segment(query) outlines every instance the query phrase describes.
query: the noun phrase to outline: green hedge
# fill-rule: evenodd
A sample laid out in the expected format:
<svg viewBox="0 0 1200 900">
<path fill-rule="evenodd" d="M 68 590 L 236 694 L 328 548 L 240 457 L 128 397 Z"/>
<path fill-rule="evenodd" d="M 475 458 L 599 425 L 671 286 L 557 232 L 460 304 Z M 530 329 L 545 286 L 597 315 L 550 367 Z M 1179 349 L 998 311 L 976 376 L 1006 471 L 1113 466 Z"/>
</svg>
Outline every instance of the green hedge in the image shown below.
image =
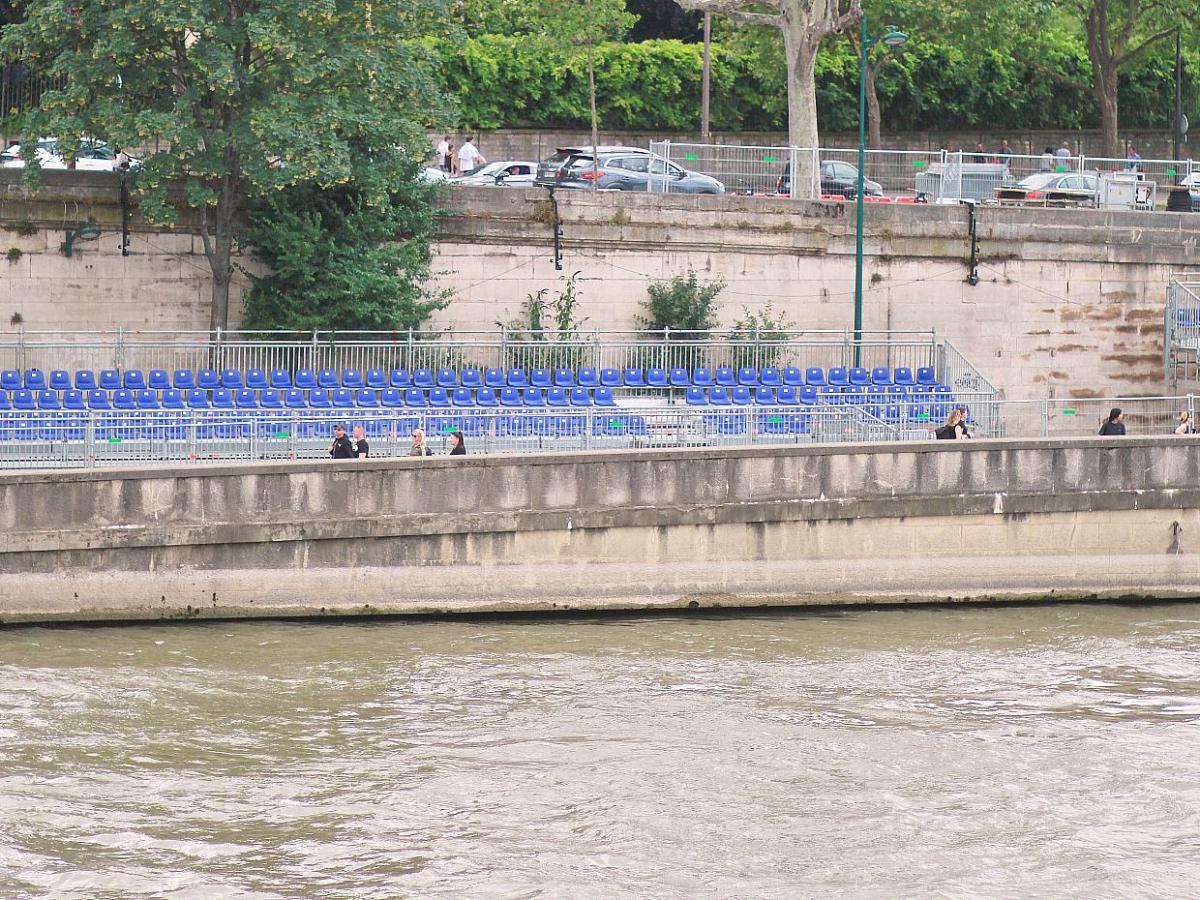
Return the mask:
<svg viewBox="0 0 1200 900">
<path fill-rule="evenodd" d="M 896 58 L 877 62 L 877 84 L 885 130 L 1033 129 L 1098 127 L 1099 119 L 1091 92 L 1065 83 L 1070 80 L 1086 85 L 1091 72 L 1084 47 L 1076 41 L 1060 40 L 1042 51 L 1035 65 L 999 51 L 971 55 L 953 46 L 924 41 L 910 43 Z M 534 36 L 483 35 L 459 44 L 432 42 L 444 61 L 439 73 L 445 87 L 459 97 L 464 125 L 489 128 L 524 126 L 583 128 L 590 123 L 586 59 L 583 51 Z M 635 44 L 608 43 L 596 47 L 597 102 L 603 129 L 695 130 L 699 125 L 701 46 L 673 41 L 649 41 Z M 713 46 L 712 120 L 714 130 L 786 130 L 786 89 L 781 55 Z M 1156 54 L 1147 55 L 1122 79 L 1120 100 L 1123 127 L 1170 127 L 1174 56 L 1165 42 Z M 857 127 L 858 63 L 846 41 L 832 41 L 823 48 L 817 63 L 817 100 L 822 129 L 842 132 Z M 1196 90 L 1189 87 L 1188 108 L 1195 108 Z M 1200 60 L 1191 59 L 1189 71 L 1200 69 Z"/>
</svg>

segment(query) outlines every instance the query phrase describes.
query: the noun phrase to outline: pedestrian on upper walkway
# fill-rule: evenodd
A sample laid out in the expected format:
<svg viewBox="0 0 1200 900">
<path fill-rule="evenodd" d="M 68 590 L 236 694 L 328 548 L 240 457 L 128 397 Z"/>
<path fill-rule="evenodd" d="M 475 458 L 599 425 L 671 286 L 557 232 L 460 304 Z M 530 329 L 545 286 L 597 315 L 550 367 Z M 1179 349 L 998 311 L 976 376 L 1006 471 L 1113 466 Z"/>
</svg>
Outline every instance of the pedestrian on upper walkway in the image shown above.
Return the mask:
<svg viewBox="0 0 1200 900">
<path fill-rule="evenodd" d="M 472 136 L 467 136 L 457 153 L 458 163 L 458 175 L 464 175 L 479 166 L 485 165 L 487 161 L 474 144 Z"/>
<path fill-rule="evenodd" d="M 425 432 L 421 428 L 417 428 L 412 431 L 412 446 L 408 455 L 413 456 L 419 456 L 423 457 L 432 455 L 426 440 Z"/>
<path fill-rule="evenodd" d="M 355 457 L 353 445 L 342 424 L 338 424 L 334 426 L 334 439 L 329 449 L 329 455 L 335 459 L 350 459 Z"/>
<path fill-rule="evenodd" d="M 1061 165 L 1066 165 L 1073 155 L 1068 141 L 1063 141 L 1060 147 L 1055 152 L 1056 161 Z"/>
<path fill-rule="evenodd" d="M 365 437 L 364 427 L 360 425 L 356 425 L 353 430 L 353 440 L 355 457 L 359 459 L 365 459 L 369 457 L 369 445 Z"/>
<path fill-rule="evenodd" d="M 1102 436 L 1118 436 L 1126 434 L 1126 429 L 1123 420 L 1123 411 L 1119 408 L 1113 408 L 1108 417 L 1102 425 L 1098 433 Z"/>
<path fill-rule="evenodd" d="M 951 410 L 944 425 L 935 430 L 935 435 L 938 440 L 961 440 L 966 438 L 966 429 L 963 423 L 963 413 L 961 409 L 956 408 Z"/>
<path fill-rule="evenodd" d="M 1127 171 L 1138 172 L 1141 168 L 1142 157 L 1138 154 L 1135 146 L 1130 143 L 1124 167 Z"/>
<path fill-rule="evenodd" d="M 1184 410 L 1179 412 L 1177 419 L 1178 424 L 1174 431 L 1175 435 L 1187 435 L 1196 433 L 1188 411 Z"/>
<path fill-rule="evenodd" d="M 464 437 L 460 431 L 454 430 L 449 435 L 451 447 L 449 455 L 466 455 Z"/>
</svg>

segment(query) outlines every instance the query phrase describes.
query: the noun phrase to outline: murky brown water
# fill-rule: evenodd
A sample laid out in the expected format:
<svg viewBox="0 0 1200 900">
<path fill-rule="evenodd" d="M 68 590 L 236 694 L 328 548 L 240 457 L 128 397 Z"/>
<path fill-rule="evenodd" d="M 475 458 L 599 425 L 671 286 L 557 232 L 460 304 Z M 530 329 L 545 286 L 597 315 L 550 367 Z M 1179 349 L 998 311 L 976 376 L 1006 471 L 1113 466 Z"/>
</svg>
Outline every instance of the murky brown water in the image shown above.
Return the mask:
<svg viewBox="0 0 1200 900">
<path fill-rule="evenodd" d="M 0 630 L 0 898 L 779 897 L 1188 897 L 1200 892 L 1200 605 L 864 611 L 850 614 L 455 623 L 248 624 Z"/>
</svg>

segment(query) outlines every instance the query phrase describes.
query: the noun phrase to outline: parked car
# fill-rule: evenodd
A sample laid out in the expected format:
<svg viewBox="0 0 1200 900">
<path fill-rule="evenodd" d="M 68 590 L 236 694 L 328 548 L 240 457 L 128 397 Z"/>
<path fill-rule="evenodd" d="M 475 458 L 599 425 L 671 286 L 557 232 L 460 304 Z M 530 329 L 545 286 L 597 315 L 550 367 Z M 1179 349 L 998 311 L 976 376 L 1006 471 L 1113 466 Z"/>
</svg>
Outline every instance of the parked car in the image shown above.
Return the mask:
<svg viewBox="0 0 1200 900">
<path fill-rule="evenodd" d="M 531 187 L 534 183 L 534 179 L 538 166 L 537 162 L 513 160 L 491 162 L 452 179 L 454 184 L 479 186 Z"/>
<path fill-rule="evenodd" d="M 1195 172 L 1181 179 L 1178 187 L 1169 190 L 1166 206 L 1167 211 L 1200 212 L 1200 172 Z"/>
<path fill-rule="evenodd" d="M 1066 172 L 1041 172 L 1029 176 L 1014 184 L 1001 186 L 995 189 L 996 200 L 1001 204 L 1051 206 L 1098 206 L 1099 188 L 1099 177 L 1097 172 Z"/>
<path fill-rule="evenodd" d="M 428 183 L 442 183 L 450 181 L 450 175 L 441 169 L 433 167 L 424 167 L 421 172 L 421 176 L 422 180 Z"/>
<path fill-rule="evenodd" d="M 74 169 L 81 171 L 113 171 L 117 165 L 117 153 L 105 142 L 88 138 L 81 138 L 75 152 L 74 161 Z M 40 138 L 35 145 L 35 158 L 43 169 L 68 169 L 67 161 L 61 153 L 57 139 L 51 138 Z M 13 168 L 23 168 L 26 163 L 21 144 L 12 144 L 0 156 L 0 166 Z M 139 164 L 138 160 L 130 158 L 129 163 L 131 167 Z"/>
<path fill-rule="evenodd" d="M 820 168 L 821 195 L 832 195 L 852 199 L 857 196 L 858 170 L 856 166 L 839 161 L 821 161 Z M 784 195 L 791 195 L 791 167 L 789 162 L 776 183 L 776 193 Z M 882 185 L 869 179 L 864 179 L 864 196 L 883 196 Z"/>
<path fill-rule="evenodd" d="M 597 189 L 632 191 L 659 191 L 704 194 L 723 194 L 725 186 L 715 178 L 687 170 L 660 156 L 638 148 L 622 147 L 598 147 L 595 151 L 590 147 L 561 148 L 538 166 L 535 182 L 538 186 L 568 188 L 591 188 L 594 179 Z"/>
</svg>

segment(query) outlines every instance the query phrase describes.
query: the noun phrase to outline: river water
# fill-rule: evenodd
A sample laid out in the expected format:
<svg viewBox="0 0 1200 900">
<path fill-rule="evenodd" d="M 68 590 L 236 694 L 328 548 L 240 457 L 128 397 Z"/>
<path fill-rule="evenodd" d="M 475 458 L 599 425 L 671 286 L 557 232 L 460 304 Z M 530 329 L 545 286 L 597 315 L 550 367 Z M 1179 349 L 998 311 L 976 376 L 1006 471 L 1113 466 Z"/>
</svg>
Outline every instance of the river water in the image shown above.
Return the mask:
<svg viewBox="0 0 1200 900">
<path fill-rule="evenodd" d="M 0 630 L 0 898 L 502 898 L 1087 897 L 1193 897 L 1200 893 L 1200 605 L 1077 606 L 467 622 L 259 623 Z"/>
</svg>

